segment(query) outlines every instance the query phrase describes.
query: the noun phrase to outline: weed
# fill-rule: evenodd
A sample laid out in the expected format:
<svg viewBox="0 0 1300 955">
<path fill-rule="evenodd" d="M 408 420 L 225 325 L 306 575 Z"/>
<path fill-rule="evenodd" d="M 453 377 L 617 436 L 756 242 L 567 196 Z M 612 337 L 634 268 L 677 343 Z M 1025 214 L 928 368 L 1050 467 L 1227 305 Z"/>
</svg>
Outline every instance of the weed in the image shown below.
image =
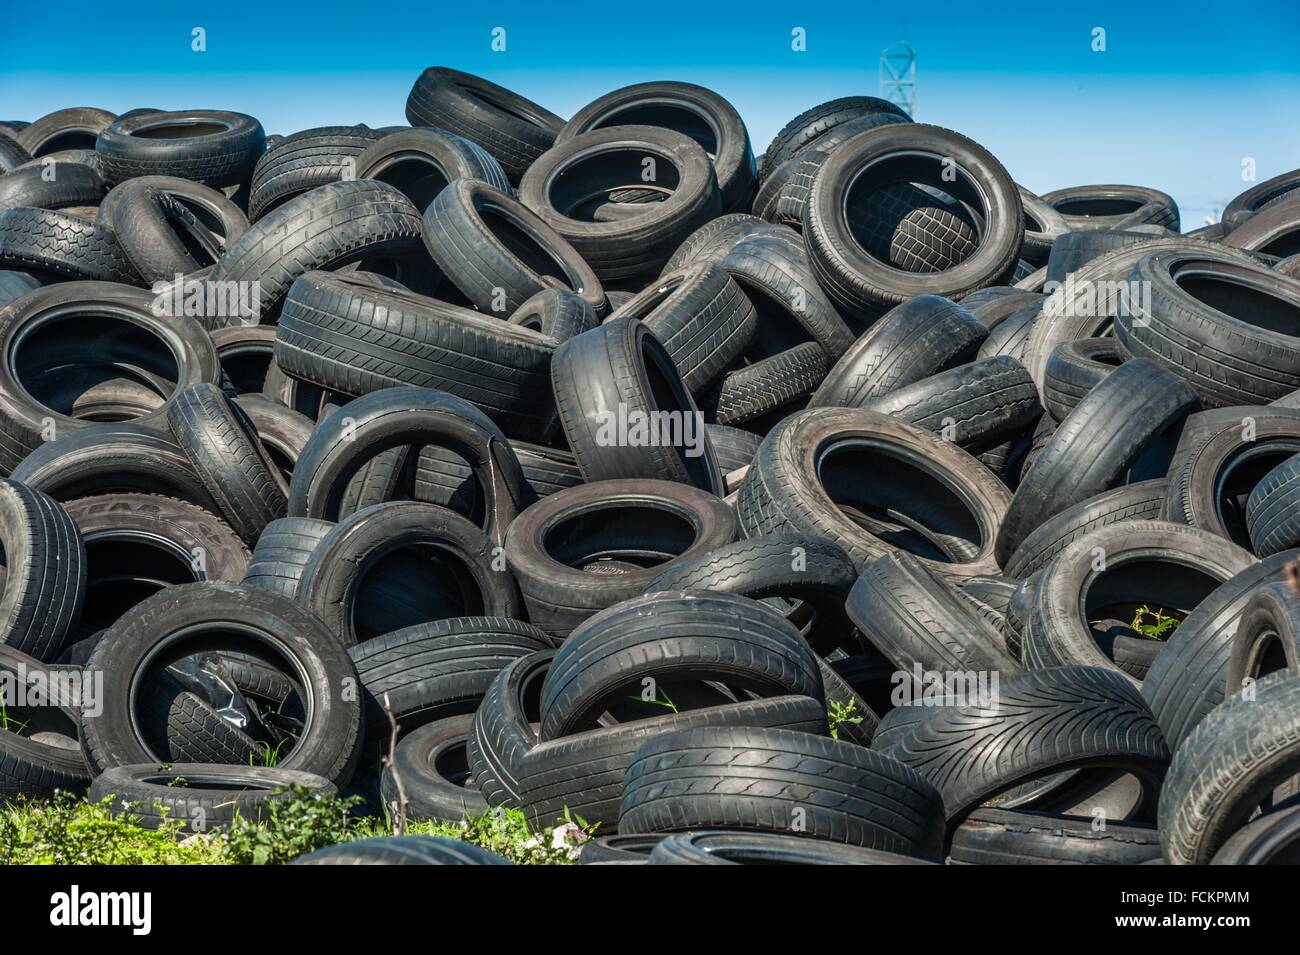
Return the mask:
<svg viewBox="0 0 1300 955">
<path fill-rule="evenodd" d="M 1136 609 L 1130 627 L 1143 635 L 1153 639 L 1164 639 L 1178 627 L 1181 621 L 1173 616 L 1164 614 L 1163 608 L 1152 610 L 1148 605 L 1144 604 Z M 1152 622 L 1145 622 L 1149 617 Z"/>
<path fill-rule="evenodd" d="M 854 715 L 857 711 L 857 701 L 851 699 L 846 703 L 840 700 L 829 699 L 828 723 L 831 737 L 838 740 L 840 727 L 846 725 L 859 725 L 865 720 L 863 715 Z"/>
</svg>

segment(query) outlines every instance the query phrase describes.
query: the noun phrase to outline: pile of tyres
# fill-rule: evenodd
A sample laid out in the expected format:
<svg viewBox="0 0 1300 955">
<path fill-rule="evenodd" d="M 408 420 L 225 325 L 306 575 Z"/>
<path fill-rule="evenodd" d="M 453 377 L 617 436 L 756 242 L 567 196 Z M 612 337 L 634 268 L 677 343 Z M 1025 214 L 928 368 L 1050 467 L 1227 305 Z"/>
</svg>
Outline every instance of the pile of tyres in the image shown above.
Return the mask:
<svg viewBox="0 0 1300 955">
<path fill-rule="evenodd" d="M 1250 187 L 1213 224 L 1183 233 L 1174 199 L 1152 188 L 1101 184 L 1032 195 L 980 144 L 870 96 L 838 98 L 794 117 L 758 159 L 737 110 L 712 90 L 677 82 L 637 84 L 602 96 L 567 120 L 481 77 L 430 67 L 413 84 L 403 127 L 333 126 L 271 136 L 239 112 L 70 109 L 0 126 L 0 673 L 9 689 L 45 681 L 45 699 L 8 696 L 0 738 L 0 799 L 44 798 L 61 789 L 112 798 L 150 827 L 176 819 L 208 832 L 296 791 L 359 794 L 370 812 L 452 821 L 509 806 L 540 827 L 581 819 L 584 863 L 1262 863 L 1300 860 L 1300 647 L 1300 169 Z M 406 836 L 334 846 L 304 862 L 501 862 L 470 845 Z"/>
</svg>

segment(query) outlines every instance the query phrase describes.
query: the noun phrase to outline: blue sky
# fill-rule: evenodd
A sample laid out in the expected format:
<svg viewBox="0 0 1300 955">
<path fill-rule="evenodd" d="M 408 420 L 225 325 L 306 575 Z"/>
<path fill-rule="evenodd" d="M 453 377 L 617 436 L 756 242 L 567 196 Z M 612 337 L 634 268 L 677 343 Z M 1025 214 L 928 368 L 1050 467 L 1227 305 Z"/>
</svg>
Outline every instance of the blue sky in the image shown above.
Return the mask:
<svg viewBox="0 0 1300 955">
<path fill-rule="evenodd" d="M 1178 4 L 1090 3 L 915 4 L 811 4 L 749 0 L 744 4 L 568 4 L 385 2 L 111 4 L 78 0 L 46 5 L 0 0 L 0 118 L 30 119 L 60 106 L 95 105 L 110 109 L 220 107 L 252 113 L 273 133 L 332 123 L 403 124 L 406 93 L 423 66 L 446 65 L 483 74 L 566 116 L 601 93 L 625 84 L 653 79 L 680 79 L 709 85 L 736 103 L 760 151 L 784 122 L 809 105 L 835 96 L 878 93 L 879 52 L 904 38 L 918 51 L 917 119 L 960 130 L 988 147 L 1024 185 L 1037 191 L 1090 182 L 1129 182 L 1166 189 L 1180 201 L 1188 228 L 1242 189 L 1242 160 L 1252 157 L 1260 180 L 1300 165 L 1300 3 L 1271 0 L 1241 4 L 1182 2 Z M 206 29 L 207 52 L 191 51 L 192 28 Z M 806 29 L 807 51 L 790 50 L 793 27 Z M 1091 50 L 1093 27 L 1106 29 L 1106 52 Z M 491 30 L 506 29 L 506 51 L 491 51 Z"/>
</svg>

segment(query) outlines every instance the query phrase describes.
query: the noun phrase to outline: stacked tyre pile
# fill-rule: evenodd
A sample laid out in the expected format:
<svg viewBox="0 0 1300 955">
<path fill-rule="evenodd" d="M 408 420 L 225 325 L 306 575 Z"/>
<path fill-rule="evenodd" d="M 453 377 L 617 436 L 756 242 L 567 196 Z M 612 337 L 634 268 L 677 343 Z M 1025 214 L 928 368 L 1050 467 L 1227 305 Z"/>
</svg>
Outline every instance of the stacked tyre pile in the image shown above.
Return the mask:
<svg viewBox="0 0 1300 955">
<path fill-rule="evenodd" d="M 479 77 L 433 67 L 418 78 L 406 106 L 411 128 L 326 127 L 272 137 L 242 113 L 66 110 L 0 132 L 0 524 L 4 569 L 0 669 L 100 691 L 8 708 L 0 743 L 0 797 L 40 797 L 62 788 L 115 796 L 151 825 L 167 813 L 198 829 L 257 814 L 287 784 L 367 795 L 375 812 L 406 796 L 409 819 L 447 819 L 512 806 L 543 826 L 576 816 L 597 830 L 584 862 L 1270 862 L 1297 858 L 1300 815 L 1288 799 L 1300 762 L 1295 566 L 1300 518 L 1300 170 L 1251 188 L 1214 225 L 1182 235 L 1174 200 L 1155 190 L 1106 184 L 1031 195 L 979 144 L 868 96 L 833 100 L 793 119 L 756 163 L 741 117 L 712 91 L 681 83 L 645 83 L 604 95 L 567 121 Z M 307 861 L 485 861 L 481 854 L 411 837 L 339 847 Z"/>
</svg>

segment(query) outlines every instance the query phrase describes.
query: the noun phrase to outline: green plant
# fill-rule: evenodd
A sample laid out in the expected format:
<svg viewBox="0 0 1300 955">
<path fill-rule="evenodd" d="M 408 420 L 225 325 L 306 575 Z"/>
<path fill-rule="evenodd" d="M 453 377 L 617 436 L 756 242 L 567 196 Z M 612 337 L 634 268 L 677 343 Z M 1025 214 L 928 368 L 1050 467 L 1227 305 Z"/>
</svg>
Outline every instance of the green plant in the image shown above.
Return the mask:
<svg viewBox="0 0 1300 955">
<path fill-rule="evenodd" d="M 288 741 L 288 737 L 281 739 L 274 747 L 262 742 L 260 749 L 260 762 L 254 762 L 259 754 L 249 752 L 249 767 L 258 766 L 269 768 L 274 768 L 278 763 L 280 748 Z"/>
<path fill-rule="evenodd" d="M 196 837 L 180 842 L 178 836 L 184 827 L 182 821 L 166 821 L 156 830 L 143 829 L 135 816 L 128 812 L 114 811 L 111 797 L 92 803 L 77 795 L 65 792 L 45 801 L 20 800 L 0 807 L 0 864 L 110 865 L 143 864 L 147 865 L 213 863 L 222 861 L 204 839 Z"/>
<path fill-rule="evenodd" d="M 276 797 L 266 803 L 264 821 L 258 822 L 238 817 L 212 840 L 217 852 L 224 861 L 238 864 L 282 864 L 300 855 L 357 837 L 352 811 L 361 799 L 355 796 L 345 797 L 311 791 L 299 785 L 276 790 Z"/>
<path fill-rule="evenodd" d="M 828 722 L 830 734 L 833 739 L 838 739 L 841 726 L 848 725 L 859 725 L 865 720 L 863 715 L 854 715 L 857 711 L 857 701 L 851 699 L 846 704 L 843 700 L 828 699 Z"/>
<path fill-rule="evenodd" d="M 1148 605 L 1144 604 L 1136 609 L 1131 625 L 1132 629 L 1152 639 L 1163 639 L 1178 627 L 1181 621 L 1173 616 L 1165 614 L 1162 608 L 1153 611 Z M 1149 617 L 1152 622 L 1146 622 Z"/>
<path fill-rule="evenodd" d="M 576 863 L 575 855 L 567 838 L 556 839 L 556 830 L 551 828 L 531 829 L 522 810 L 496 807 L 476 817 L 468 817 L 458 823 L 412 823 L 408 825 L 407 834 L 440 836 L 461 839 L 503 856 L 518 864 L 563 865 Z M 581 838 L 588 836 L 587 827 L 583 827 Z"/>
<path fill-rule="evenodd" d="M 647 699 L 643 696 L 631 696 L 627 699 L 637 702 L 642 702 L 660 706 L 669 709 L 674 713 L 678 713 L 679 711 L 677 706 L 665 692 L 660 690 L 656 686 L 656 695 L 654 699 Z"/>
<path fill-rule="evenodd" d="M 2 698 L 0 698 L 0 731 L 6 731 L 21 735 L 26 730 L 28 723 L 9 716 L 5 705 Z"/>
</svg>

